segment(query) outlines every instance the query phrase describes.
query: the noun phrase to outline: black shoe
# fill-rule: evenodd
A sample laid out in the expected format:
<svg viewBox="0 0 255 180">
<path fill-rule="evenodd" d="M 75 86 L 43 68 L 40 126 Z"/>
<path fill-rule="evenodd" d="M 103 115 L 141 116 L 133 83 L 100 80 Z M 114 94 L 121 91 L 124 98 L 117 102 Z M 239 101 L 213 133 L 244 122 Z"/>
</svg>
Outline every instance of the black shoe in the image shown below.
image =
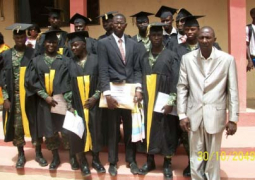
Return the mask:
<svg viewBox="0 0 255 180">
<path fill-rule="evenodd" d="M 184 169 L 183 174 L 183 176 L 187 177 L 191 177 L 190 163 L 189 165 L 188 163 L 188 166 Z"/>
<path fill-rule="evenodd" d="M 92 162 L 92 167 L 99 173 L 105 173 L 106 171 L 104 167 L 99 160 L 93 159 Z"/>
<path fill-rule="evenodd" d="M 167 169 L 167 167 L 163 168 L 163 173 L 165 178 L 168 179 L 172 179 L 173 176 L 171 167 L 170 165 Z"/>
<path fill-rule="evenodd" d="M 116 164 L 110 164 L 108 171 L 111 176 L 116 176 L 117 174 L 117 169 Z"/>
<path fill-rule="evenodd" d="M 42 154 L 43 153 L 36 153 L 36 159 L 35 157 L 36 162 L 38 162 L 40 166 L 44 167 L 48 165 L 47 161 L 45 160 Z"/>
<path fill-rule="evenodd" d="M 75 155 L 71 155 L 73 156 L 70 156 L 70 160 L 69 160 L 71 167 L 72 170 L 78 170 L 79 168 L 79 164 Z"/>
<path fill-rule="evenodd" d="M 173 175 L 172 173 L 171 162 L 171 158 L 164 158 L 163 170 L 164 178 L 167 179 L 172 179 Z"/>
<path fill-rule="evenodd" d="M 26 159 L 24 153 L 22 153 L 18 155 L 18 159 L 16 163 L 16 168 L 19 169 L 24 168 L 25 162 L 26 164 Z"/>
<path fill-rule="evenodd" d="M 156 168 L 155 163 L 155 161 L 151 161 L 146 163 L 141 167 L 143 168 L 139 169 L 139 174 L 141 175 L 145 175 L 150 171 L 154 170 Z"/>
<path fill-rule="evenodd" d="M 60 160 L 57 148 L 56 150 L 54 150 L 52 151 L 53 155 L 53 159 L 49 167 L 49 170 L 56 170 L 60 164 Z"/>
<path fill-rule="evenodd" d="M 131 173 L 135 175 L 139 173 L 139 169 L 136 163 L 137 162 L 133 162 L 129 164 L 130 169 Z"/>
<path fill-rule="evenodd" d="M 81 167 L 81 173 L 83 177 L 86 177 L 91 175 L 91 174 L 87 161 L 82 161 L 80 167 L 81 165 L 80 169 Z"/>
</svg>

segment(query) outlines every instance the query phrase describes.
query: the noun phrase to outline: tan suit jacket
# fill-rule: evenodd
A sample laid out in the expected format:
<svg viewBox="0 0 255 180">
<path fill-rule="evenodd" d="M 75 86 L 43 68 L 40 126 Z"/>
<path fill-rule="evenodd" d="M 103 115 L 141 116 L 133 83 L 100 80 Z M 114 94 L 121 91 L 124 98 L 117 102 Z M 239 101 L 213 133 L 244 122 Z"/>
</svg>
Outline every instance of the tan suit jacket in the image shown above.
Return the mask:
<svg viewBox="0 0 255 180">
<path fill-rule="evenodd" d="M 203 119 L 205 130 L 210 134 L 214 134 L 224 130 L 226 122 L 226 109 L 228 104 L 229 116 L 229 121 L 237 122 L 239 109 L 238 91 L 237 74 L 234 57 L 222 51 L 220 51 L 213 47 L 212 53 L 210 57 L 212 58 L 208 68 L 208 74 L 205 75 L 202 64 L 202 56 L 199 49 L 191 52 L 183 56 L 181 61 L 179 79 L 177 86 L 177 104 L 178 114 L 185 114 L 189 118 L 191 125 L 191 130 L 196 132 Z"/>
</svg>

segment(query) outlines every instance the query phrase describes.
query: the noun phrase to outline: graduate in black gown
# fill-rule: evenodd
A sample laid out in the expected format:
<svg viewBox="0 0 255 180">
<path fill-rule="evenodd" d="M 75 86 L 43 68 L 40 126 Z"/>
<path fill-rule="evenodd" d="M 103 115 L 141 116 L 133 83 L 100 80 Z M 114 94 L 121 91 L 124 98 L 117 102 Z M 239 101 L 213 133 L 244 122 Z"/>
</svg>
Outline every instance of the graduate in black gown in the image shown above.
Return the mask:
<svg viewBox="0 0 255 180">
<path fill-rule="evenodd" d="M 67 32 L 60 29 L 61 21 L 61 14 L 63 11 L 63 10 L 55 8 L 47 7 L 45 8 L 48 9 L 49 12 L 48 17 L 48 21 L 50 25 L 49 28 L 49 30 L 55 30 L 59 31 L 57 35 L 58 39 L 58 44 L 57 42 L 58 48 L 58 50 L 60 54 L 63 54 L 63 50 L 65 47 L 66 38 Z M 45 34 L 43 33 L 41 34 L 39 34 L 36 44 L 35 49 L 35 56 L 43 54 L 45 50 L 44 45 L 45 38 Z"/>
<path fill-rule="evenodd" d="M 7 50 L 1 54 L 0 66 L 1 77 L 0 75 L 1 83 L 0 85 L 3 89 L 3 99 L 4 99 L 2 119 L 3 119 L 4 139 L 5 142 L 9 142 L 12 141 L 14 146 L 16 146 L 18 150 L 18 157 L 16 165 L 16 168 L 23 168 L 25 164 L 26 160 L 23 147 L 26 143 L 24 137 L 24 136 L 29 137 L 31 136 L 33 145 L 35 145 L 36 149 L 36 161 L 42 166 L 47 166 L 47 161 L 43 158 L 41 150 L 41 145 L 42 139 L 39 140 L 35 130 L 36 117 L 35 100 L 35 96 L 28 96 L 24 86 L 25 76 L 26 69 L 34 54 L 34 50 L 30 47 L 26 47 L 25 43 L 26 39 L 26 29 L 33 25 L 29 24 L 16 23 L 6 28 L 6 29 L 13 30 L 13 39 L 15 43 L 14 47 Z"/>
<path fill-rule="evenodd" d="M 60 164 L 60 160 L 58 150 L 60 145 L 60 141 L 58 132 L 62 130 L 62 137 L 65 149 L 70 149 L 69 144 L 69 140 L 67 134 L 63 131 L 62 127 L 65 116 L 57 114 L 51 113 L 51 107 L 57 106 L 57 102 L 54 100 L 53 95 L 60 94 L 61 90 L 60 87 L 54 84 L 54 79 L 56 74 L 58 73 L 57 70 L 61 64 L 67 61 L 70 61 L 70 59 L 62 55 L 57 53 L 57 46 L 58 40 L 57 35 L 60 31 L 48 31 L 44 33 L 45 37 L 44 45 L 45 49 L 45 53 L 34 58 L 29 65 L 26 74 L 26 87 L 28 96 L 37 95 L 37 106 L 36 104 L 37 112 L 37 133 L 38 137 L 45 137 L 47 149 L 51 150 L 53 154 L 53 159 L 49 167 L 50 170 L 56 170 Z M 75 170 L 79 168 L 79 166 L 75 154 L 70 154 L 70 160 L 71 168 Z"/>
<path fill-rule="evenodd" d="M 74 25 L 74 31 L 77 32 L 84 31 L 87 33 L 86 38 L 86 48 L 87 52 L 95 54 L 97 54 L 97 41 L 89 36 L 89 35 L 88 31 L 86 31 L 87 25 L 87 24 L 91 23 L 91 20 L 88 18 L 78 13 L 77 13 L 73 15 L 70 20 L 69 23 Z M 69 43 L 68 41 L 67 46 L 64 50 L 64 55 L 66 55 L 68 57 L 72 57 L 74 56 L 72 51 L 71 48 L 70 41 Z"/>
<path fill-rule="evenodd" d="M 136 18 L 136 25 L 138 29 L 138 34 L 132 37 L 133 40 L 141 44 L 145 47 L 146 51 L 150 51 L 149 50 L 151 47 L 151 43 L 147 34 L 147 28 L 149 23 L 149 19 L 148 16 L 153 15 L 154 15 L 153 13 L 145 12 L 142 11 L 140 12 L 130 16 L 131 17 Z"/>
<path fill-rule="evenodd" d="M 150 25 L 149 37 L 152 44 L 152 47 L 149 52 L 146 53 L 143 62 L 143 73 L 144 107 L 146 127 L 146 141 L 147 157 L 147 161 L 140 170 L 140 174 L 145 174 L 154 169 L 155 167 L 154 154 L 159 154 L 164 156 L 163 171 L 165 178 L 172 178 L 171 157 L 174 155 L 177 144 L 177 126 L 179 122 L 176 118 L 169 114 L 176 105 L 176 86 L 178 79 L 178 70 L 177 57 L 175 53 L 171 51 L 164 47 L 163 42 L 163 29 L 164 23 L 155 23 Z M 158 113 L 153 111 L 157 96 L 160 91 L 170 96 L 167 103 L 162 109 L 162 113 Z"/>
<path fill-rule="evenodd" d="M 177 37 L 177 30 L 172 26 L 173 20 L 174 22 L 173 15 L 176 13 L 177 9 L 170 7 L 165 6 L 161 6 L 161 7 L 158 11 L 155 16 L 156 17 L 160 18 L 160 21 L 163 23 L 165 23 L 165 26 L 163 28 L 163 43 L 166 48 L 170 49 L 170 46 L 173 44 L 178 44 Z"/>
<path fill-rule="evenodd" d="M 185 43 L 187 38 L 187 36 L 185 34 L 184 30 L 185 18 L 192 15 L 190 12 L 183 8 L 182 8 L 177 11 L 176 21 L 177 35 L 175 40 L 175 38 L 171 38 L 169 44 L 168 42 L 167 48 L 173 51 L 174 47 L 175 49 L 177 45 L 178 47 L 178 44 Z M 176 43 L 177 42 L 179 43 Z"/>
<path fill-rule="evenodd" d="M 99 36 L 98 40 L 102 39 L 109 36 L 113 33 L 113 29 L 112 26 L 114 14 L 118 12 L 116 11 L 111 11 L 109 12 L 108 12 L 104 14 L 97 17 L 98 18 L 102 18 L 102 23 L 103 27 L 106 32 L 106 33 L 100 36 Z"/>
<path fill-rule="evenodd" d="M 60 88 L 65 98 L 68 103 L 68 107 L 70 111 L 74 112 L 76 110 L 79 116 L 81 116 L 84 121 L 85 132 L 82 139 L 74 133 L 70 132 L 70 145 L 72 153 L 79 153 L 80 163 L 82 175 L 86 176 L 90 175 L 90 171 L 88 163 L 84 152 L 92 151 L 93 158 L 92 163 L 92 167 L 96 169 L 96 171 L 100 173 L 104 173 L 105 169 L 102 165 L 99 159 L 99 153 L 102 148 L 102 134 L 101 127 L 102 121 L 101 114 L 101 110 L 99 107 L 99 103 L 100 91 L 98 91 L 98 62 L 97 55 L 90 53 L 86 52 L 86 42 L 85 37 L 87 36 L 87 32 L 81 31 L 79 32 L 68 33 L 68 39 L 72 49 L 74 56 L 71 61 L 62 65 L 56 78 L 56 82 Z"/>
</svg>

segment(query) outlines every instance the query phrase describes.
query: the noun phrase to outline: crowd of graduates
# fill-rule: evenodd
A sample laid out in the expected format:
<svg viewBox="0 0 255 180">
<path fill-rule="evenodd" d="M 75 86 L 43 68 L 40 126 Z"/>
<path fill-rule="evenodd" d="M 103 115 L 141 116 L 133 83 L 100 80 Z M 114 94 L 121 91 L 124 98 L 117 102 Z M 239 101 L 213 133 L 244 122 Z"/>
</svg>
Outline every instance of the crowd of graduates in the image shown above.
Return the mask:
<svg viewBox="0 0 255 180">
<path fill-rule="evenodd" d="M 48 20 L 50 25 L 48 31 L 42 32 L 37 25 L 16 23 L 6 28 L 13 31 L 14 47 L 10 48 L 4 44 L 3 36 L 0 34 L 1 51 L 0 60 L 0 83 L 3 107 L 3 122 L 5 138 L 5 142 L 12 141 L 18 150 L 18 156 L 16 168 L 24 168 L 26 160 L 24 150 L 25 143 L 24 136 L 31 136 L 36 153 L 35 160 L 42 166 L 47 166 L 49 162 L 42 156 L 41 145 L 44 139 L 48 150 L 52 151 L 53 157 L 49 166 L 49 170 L 56 170 L 61 163 L 58 151 L 62 140 L 64 146 L 69 152 L 71 169 L 76 170 L 80 168 L 83 176 L 90 176 L 90 169 L 86 157 L 87 152 L 92 151 L 92 167 L 99 173 L 106 173 L 105 169 L 101 162 L 99 153 L 104 146 L 108 146 L 109 173 L 113 176 L 117 176 L 118 144 L 120 140 L 120 124 L 123 124 L 126 161 L 132 173 L 144 175 L 156 168 L 154 158 L 155 153 L 164 156 L 163 173 L 166 178 L 172 178 L 171 158 L 175 153 L 178 146 L 182 142 L 189 157 L 189 148 L 188 133 L 182 130 L 179 125 L 179 116 L 171 114 L 176 104 L 176 86 L 178 81 L 180 62 L 183 55 L 199 48 L 197 37 L 200 27 L 197 19 L 204 17 L 193 15 L 185 9 L 178 9 L 162 6 L 155 15 L 160 22 L 150 23 L 148 18 L 155 13 L 140 12 L 130 16 L 136 19 L 138 33 L 132 37 L 124 34 L 127 23 L 125 15 L 112 11 L 98 17 L 102 19 L 102 25 L 106 32 L 97 39 L 90 37 L 86 27 L 91 21 L 89 18 L 77 13 L 70 19 L 70 23 L 74 25 L 74 32 L 68 33 L 60 29 L 62 9 L 48 8 L 49 12 Z M 137 142 L 132 142 L 132 110 L 118 108 L 118 102 L 111 96 L 110 83 L 117 84 L 129 83 L 136 84 L 134 102 L 143 106 L 145 125 L 145 140 Z M 77 113 L 84 121 L 85 132 L 82 139 L 75 134 L 62 128 L 65 116 L 59 114 L 51 113 L 51 107 L 57 106 L 58 102 L 53 97 L 61 93 L 67 104 L 67 109 L 73 113 Z M 153 112 L 153 108 L 159 91 L 169 95 L 168 103 L 162 109 L 162 113 Z M 139 169 L 136 160 L 136 150 L 147 154 L 147 162 Z M 99 108 L 99 101 L 101 96 L 105 96 L 109 108 Z M 187 167 L 183 172 L 183 176 L 190 176 L 190 163 L 187 161 Z M 176 12 L 176 28 L 173 27 L 173 16 Z M 215 43 L 215 48 L 220 49 L 219 45 Z"/>
</svg>

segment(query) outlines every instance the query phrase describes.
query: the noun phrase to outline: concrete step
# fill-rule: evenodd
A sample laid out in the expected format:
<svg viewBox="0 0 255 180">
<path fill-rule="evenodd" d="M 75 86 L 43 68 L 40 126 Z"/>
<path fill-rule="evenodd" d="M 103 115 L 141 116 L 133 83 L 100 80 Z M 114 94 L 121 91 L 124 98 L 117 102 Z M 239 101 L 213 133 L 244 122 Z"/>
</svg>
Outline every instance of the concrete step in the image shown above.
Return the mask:
<svg viewBox="0 0 255 180">
<path fill-rule="evenodd" d="M 255 126 L 247 127 L 241 127 L 243 126 L 239 127 L 235 135 L 226 137 L 224 132 L 222 139 L 222 152 L 230 155 L 233 154 L 237 153 L 242 152 L 245 154 L 247 152 L 255 152 L 255 143 L 254 139 L 255 135 Z M 3 128 L 0 128 L 0 146 L 2 146 L 13 147 L 12 142 L 7 142 L 9 143 L 4 142 Z M 182 145 L 177 149 L 176 155 L 186 155 L 185 151 Z M 25 138 L 26 142 L 26 147 L 28 148 L 32 148 L 33 146 L 31 142 L 31 138 Z M 125 148 L 123 143 L 119 143 L 119 151 L 123 153 L 124 151 L 125 153 Z M 107 152 L 107 148 L 103 148 L 103 152 Z M 43 143 L 42 148 L 44 149 L 47 147 Z M 2 127 L 2 122 L 0 122 L 0 127 Z"/>
<path fill-rule="evenodd" d="M 24 176 L 31 175 L 43 175 L 45 180 L 53 177 L 69 179 L 83 179 L 79 170 L 72 171 L 68 162 L 68 152 L 64 151 L 60 151 L 61 165 L 56 172 L 49 172 L 48 167 L 40 167 L 34 159 L 35 154 L 33 149 L 29 148 L 25 148 L 25 153 L 27 162 L 24 169 L 20 170 L 16 170 L 15 165 L 17 158 L 17 152 L 16 148 L 12 147 L 0 146 L 0 151 L 2 155 L 0 163 L 0 172 L 8 173 L 12 173 Z M 136 175 L 132 175 L 129 168 L 126 167 L 126 163 L 124 161 L 125 158 L 123 153 L 119 153 L 118 172 L 118 176 L 113 178 L 108 174 L 108 170 L 107 153 L 100 153 L 101 162 L 106 167 L 107 173 L 103 174 L 97 174 L 95 170 L 91 168 L 91 177 L 85 178 L 87 179 L 100 180 L 98 179 L 135 180 L 139 180 L 143 179 L 150 180 L 163 180 L 164 178 L 162 172 L 163 156 L 156 156 L 156 170 L 149 173 L 145 176 Z M 233 156 L 221 156 L 221 179 L 225 180 L 250 180 L 255 179 L 254 166 L 255 168 L 255 156 L 246 156 L 250 159 L 242 159 L 241 156 L 237 157 Z M 174 177 L 173 180 L 189 180 L 189 178 L 184 178 L 182 175 L 182 171 L 186 166 L 188 160 L 186 156 L 179 155 L 173 157 L 172 164 L 173 173 Z M 144 154 L 137 154 L 137 161 L 140 168 L 147 159 Z M 52 157 L 51 153 L 47 150 L 43 150 L 44 157 L 50 162 Z M 87 156 L 89 164 L 91 163 L 91 156 L 88 152 Z"/>
</svg>

